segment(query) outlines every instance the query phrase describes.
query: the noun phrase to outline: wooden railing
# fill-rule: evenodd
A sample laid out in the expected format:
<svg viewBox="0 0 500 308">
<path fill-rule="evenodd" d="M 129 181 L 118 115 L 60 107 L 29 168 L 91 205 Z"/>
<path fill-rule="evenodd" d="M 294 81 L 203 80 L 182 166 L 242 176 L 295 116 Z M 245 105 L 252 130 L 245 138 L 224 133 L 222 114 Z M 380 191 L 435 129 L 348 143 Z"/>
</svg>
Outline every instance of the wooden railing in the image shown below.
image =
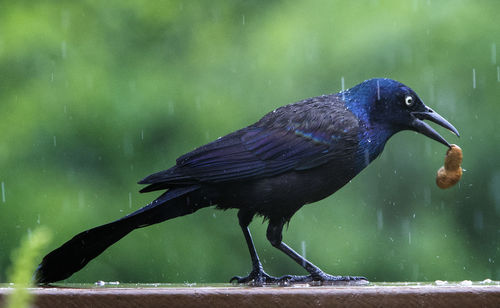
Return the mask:
<svg viewBox="0 0 500 308">
<path fill-rule="evenodd" d="M 218 287 L 146 287 L 124 288 L 120 287 L 108 288 L 97 287 L 93 288 L 71 288 L 59 287 L 30 289 L 35 296 L 35 306 L 51 308 L 66 307 L 220 307 L 234 307 L 238 308 L 251 307 L 369 307 L 500 307 L 500 285 L 494 284 L 483 285 L 477 284 L 437 284 L 408 285 L 401 284 L 397 285 L 377 285 L 334 287 L 309 287 L 305 286 L 279 287 L 236 287 L 232 286 Z M 4 307 L 6 297 L 13 290 L 9 288 L 0 288 L 0 307 Z"/>
</svg>

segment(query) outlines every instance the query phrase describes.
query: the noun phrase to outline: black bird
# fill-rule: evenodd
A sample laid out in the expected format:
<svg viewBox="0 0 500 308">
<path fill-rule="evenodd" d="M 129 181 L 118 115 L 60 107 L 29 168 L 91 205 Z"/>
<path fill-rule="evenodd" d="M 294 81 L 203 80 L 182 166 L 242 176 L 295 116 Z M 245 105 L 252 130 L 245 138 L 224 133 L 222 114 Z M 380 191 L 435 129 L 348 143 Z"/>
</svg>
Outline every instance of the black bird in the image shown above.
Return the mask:
<svg viewBox="0 0 500 308">
<path fill-rule="evenodd" d="M 450 130 L 458 136 L 458 131 L 446 120 L 424 104 L 412 89 L 396 81 L 388 79 L 370 79 L 348 90 L 335 94 L 314 97 L 281 107 L 267 114 L 256 123 L 220 138 L 178 158 L 175 165 L 169 169 L 150 175 L 138 183 L 147 185 L 141 192 L 166 190 L 160 197 L 144 207 L 116 221 L 79 233 L 70 240 L 44 257 L 34 276 L 37 283 L 46 284 L 68 278 L 110 246 L 135 229 L 144 227 L 177 217 L 193 213 L 202 208 L 214 205 L 219 209 L 239 208 L 238 217 L 252 260 L 252 270 L 247 277 L 234 276 L 230 281 L 259 284 L 291 281 L 311 282 L 362 280 L 366 278 L 351 276 L 334 276 L 327 274 L 294 251 L 282 241 L 282 228 L 303 205 L 315 202 L 332 194 L 346 184 L 381 153 L 388 139 L 397 132 L 404 130 L 417 131 L 449 147 L 449 143 L 422 120 L 430 120 Z M 273 246 L 282 251 L 311 274 L 306 276 L 295 276 L 289 275 L 278 278 L 269 275 L 264 271 L 254 246 L 248 226 L 256 214 L 268 219 L 267 238 Z"/>
</svg>

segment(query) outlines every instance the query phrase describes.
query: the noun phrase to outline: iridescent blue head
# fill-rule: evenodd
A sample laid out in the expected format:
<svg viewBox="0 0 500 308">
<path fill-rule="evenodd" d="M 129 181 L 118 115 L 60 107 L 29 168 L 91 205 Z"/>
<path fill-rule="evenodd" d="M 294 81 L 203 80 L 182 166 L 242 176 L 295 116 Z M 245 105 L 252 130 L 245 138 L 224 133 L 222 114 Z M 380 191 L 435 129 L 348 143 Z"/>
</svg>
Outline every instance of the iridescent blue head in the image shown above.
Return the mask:
<svg viewBox="0 0 500 308">
<path fill-rule="evenodd" d="M 451 146 L 446 140 L 423 120 L 429 120 L 446 128 L 458 136 L 459 134 L 455 127 L 433 110 L 425 105 L 415 92 L 410 88 L 394 80 L 378 78 L 368 80 L 346 91 L 344 95 L 348 108 L 360 118 L 367 126 L 368 131 L 372 131 L 379 135 L 384 135 L 386 139 L 398 132 L 402 130 L 412 130 L 423 134 L 449 147 Z"/>
</svg>

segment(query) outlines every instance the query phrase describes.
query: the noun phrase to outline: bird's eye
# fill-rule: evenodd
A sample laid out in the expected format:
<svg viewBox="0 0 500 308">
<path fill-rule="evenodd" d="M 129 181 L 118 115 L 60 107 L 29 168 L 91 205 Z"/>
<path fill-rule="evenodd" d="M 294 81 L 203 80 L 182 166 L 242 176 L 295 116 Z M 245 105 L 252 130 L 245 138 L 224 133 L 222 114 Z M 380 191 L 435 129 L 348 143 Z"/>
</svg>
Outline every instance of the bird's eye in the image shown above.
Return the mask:
<svg viewBox="0 0 500 308">
<path fill-rule="evenodd" d="M 406 106 L 410 107 L 411 106 L 413 105 L 414 101 L 412 97 L 410 96 L 406 96 L 405 101 Z"/>
</svg>

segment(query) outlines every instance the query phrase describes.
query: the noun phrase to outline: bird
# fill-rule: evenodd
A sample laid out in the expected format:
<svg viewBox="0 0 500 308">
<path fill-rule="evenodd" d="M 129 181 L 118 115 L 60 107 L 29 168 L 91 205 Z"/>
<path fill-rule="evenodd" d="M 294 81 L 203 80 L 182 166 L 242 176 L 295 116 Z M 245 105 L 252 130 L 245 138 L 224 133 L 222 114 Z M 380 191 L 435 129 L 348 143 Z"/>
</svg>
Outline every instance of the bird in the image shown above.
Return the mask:
<svg viewBox="0 0 500 308">
<path fill-rule="evenodd" d="M 409 130 L 418 132 L 450 148 L 450 144 L 423 120 L 429 120 L 447 129 L 459 137 L 457 129 L 444 118 L 427 106 L 411 88 L 395 80 L 384 78 L 373 78 L 338 93 L 313 97 L 280 107 L 268 113 L 255 123 L 226 135 L 177 158 L 175 165 L 168 169 L 149 175 L 137 183 L 146 185 L 140 192 L 163 191 L 160 196 L 142 208 L 118 220 L 81 232 L 45 256 L 35 271 L 34 280 L 40 286 L 67 279 L 110 246 L 134 230 L 193 213 L 202 208 L 214 206 L 217 210 L 236 209 L 238 220 L 250 254 L 252 268 L 248 275 L 231 277 L 232 283 L 257 285 L 302 282 L 325 283 L 367 281 L 364 276 L 344 276 L 328 274 L 296 252 L 281 240 L 283 229 L 301 207 L 328 197 L 344 186 L 381 154 L 389 138 L 400 131 Z M 272 276 L 265 272 L 254 245 L 249 226 L 255 216 L 262 216 L 268 223 L 266 235 L 271 245 L 284 253 L 307 271 L 308 275 L 286 275 L 279 277 Z"/>
</svg>

